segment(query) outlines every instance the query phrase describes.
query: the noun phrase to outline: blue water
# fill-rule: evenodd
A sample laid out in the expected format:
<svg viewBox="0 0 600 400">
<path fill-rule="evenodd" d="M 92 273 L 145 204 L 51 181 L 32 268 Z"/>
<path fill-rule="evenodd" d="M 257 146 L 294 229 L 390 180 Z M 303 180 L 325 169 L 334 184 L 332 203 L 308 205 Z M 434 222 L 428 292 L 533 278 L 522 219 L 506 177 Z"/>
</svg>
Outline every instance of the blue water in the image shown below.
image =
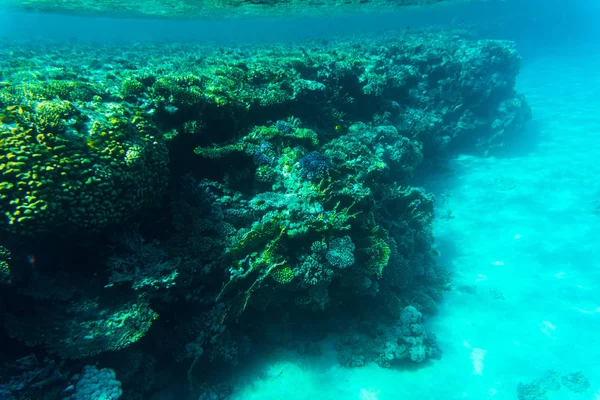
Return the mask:
<svg viewBox="0 0 600 400">
<path fill-rule="evenodd" d="M 409 26 L 415 28 L 433 23 L 446 26 L 476 25 L 481 36 L 515 40 L 523 61 L 516 89 L 526 96 L 534 115 L 521 139 L 500 154 L 489 157 L 459 155 L 451 160 L 449 172 L 426 178 L 423 186 L 438 198 L 434 231 L 440 254 L 440 262 L 454 272 L 454 281 L 437 315 L 429 320 L 429 327 L 437 336 L 444 357 L 414 370 L 384 369 L 374 365 L 349 370 L 338 365 L 332 340 L 322 340 L 322 354 L 302 356 L 284 350 L 259 357 L 238 367 L 233 375 L 233 400 L 319 400 L 323 399 L 400 400 L 516 399 L 516 384 L 542 378 L 549 369 L 564 374 L 582 371 L 592 386 L 582 394 L 563 389 L 547 392 L 547 399 L 600 400 L 600 216 L 595 211 L 600 204 L 600 68 L 599 45 L 600 4 L 596 1 L 544 1 L 508 0 L 435 11 L 372 17 L 358 16 L 340 17 L 332 21 L 299 18 L 292 21 L 198 22 L 107 20 L 4 12 L 0 36 L 84 41 L 202 40 L 234 42 L 241 38 L 265 42 L 274 38 L 292 40 L 313 36 L 346 35 Z M 152 399 L 176 399 L 167 388 Z"/>
</svg>

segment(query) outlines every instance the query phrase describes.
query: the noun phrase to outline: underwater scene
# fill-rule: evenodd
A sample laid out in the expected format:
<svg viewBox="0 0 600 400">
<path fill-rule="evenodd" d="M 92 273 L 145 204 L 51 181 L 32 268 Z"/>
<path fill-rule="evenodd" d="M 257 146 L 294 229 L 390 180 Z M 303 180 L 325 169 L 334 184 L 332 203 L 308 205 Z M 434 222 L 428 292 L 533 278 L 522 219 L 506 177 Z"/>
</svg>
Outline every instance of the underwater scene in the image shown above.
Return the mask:
<svg viewBox="0 0 600 400">
<path fill-rule="evenodd" d="M 597 0 L 0 0 L 0 400 L 600 400 L 600 13 Z"/>
</svg>

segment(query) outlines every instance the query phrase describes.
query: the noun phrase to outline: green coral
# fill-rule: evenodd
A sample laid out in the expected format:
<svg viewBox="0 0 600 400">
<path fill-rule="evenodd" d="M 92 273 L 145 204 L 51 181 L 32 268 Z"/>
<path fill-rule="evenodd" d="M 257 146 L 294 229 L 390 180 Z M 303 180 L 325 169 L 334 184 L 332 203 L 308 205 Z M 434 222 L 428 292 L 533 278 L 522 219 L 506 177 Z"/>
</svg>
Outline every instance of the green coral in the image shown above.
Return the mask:
<svg viewBox="0 0 600 400">
<path fill-rule="evenodd" d="M 233 256 L 242 253 L 242 252 L 247 253 L 259 248 L 261 248 L 267 243 L 275 238 L 280 236 L 284 229 L 276 218 L 272 217 L 267 217 L 264 221 L 255 225 L 249 230 L 238 236 L 235 242 L 228 251 L 229 254 Z"/>
<path fill-rule="evenodd" d="M 152 91 L 155 96 L 159 96 L 164 102 L 171 104 L 177 107 L 192 107 L 199 106 L 206 102 L 206 99 L 203 88 L 204 84 L 204 77 L 200 77 L 192 74 L 184 74 L 186 75 L 160 77 L 152 86 Z"/>
<path fill-rule="evenodd" d="M 244 151 L 246 147 L 245 147 L 243 143 L 234 143 L 236 144 L 227 145 L 219 147 L 198 147 L 194 149 L 194 153 L 202 157 L 210 159 L 220 159 L 234 153 Z"/>
<path fill-rule="evenodd" d="M 148 120 L 140 115 L 131 115 L 124 107 L 111 104 L 100 104 L 91 109 L 82 110 L 68 101 L 54 100 L 11 105 L 3 108 L 0 126 L 0 207 L 4 212 L 0 224 L 0 231 L 18 234 L 32 234 L 65 228 L 95 230 L 124 219 L 151 202 L 166 185 L 167 149 Z"/>
<path fill-rule="evenodd" d="M 11 275 L 11 271 L 9 262 L 11 259 L 11 255 L 10 251 L 6 248 L 0 245 L 0 283 L 4 283 L 10 280 Z"/>
<path fill-rule="evenodd" d="M 236 153 L 244 153 L 251 157 L 259 150 L 259 146 L 264 143 L 273 143 L 277 149 L 291 157 L 292 146 L 304 146 L 307 148 L 312 148 L 319 145 L 319 141 L 317 133 L 311 129 L 296 127 L 289 123 L 290 129 L 281 130 L 274 126 L 256 126 L 246 135 L 234 143 L 218 146 L 200 146 L 195 148 L 195 154 L 208 159 L 220 159 Z M 298 153 L 294 155 L 298 158 Z"/>
<path fill-rule="evenodd" d="M 293 269 L 287 266 L 282 266 L 284 267 L 279 267 L 272 271 L 271 273 L 271 277 L 277 282 L 281 284 L 287 284 L 291 282 L 294 278 L 294 274 Z"/>
<path fill-rule="evenodd" d="M 262 183 L 271 183 L 275 182 L 277 177 L 277 173 L 271 166 L 267 165 L 261 165 L 256 169 L 254 177 L 257 182 Z"/>
<path fill-rule="evenodd" d="M 35 317 L 16 316 L 8 314 L 6 320 L 6 329 L 10 336 L 23 341 L 30 346 L 43 344 L 49 352 L 67 358 L 77 359 L 96 355 L 104 352 L 122 349 L 136 342 L 145 335 L 158 315 L 151 309 L 147 300 L 141 298 L 111 306 L 104 306 L 91 299 L 76 301 L 61 309 L 56 307 L 42 311 Z"/>
<path fill-rule="evenodd" d="M 304 145 L 308 147 L 318 146 L 319 142 L 318 136 L 313 130 L 299 127 L 292 123 L 286 124 L 286 129 L 281 129 L 276 126 L 257 126 L 245 137 L 247 141 L 256 143 L 278 141 L 285 141 L 288 146 L 300 145 Z"/>
<path fill-rule="evenodd" d="M 267 224 L 260 224 L 257 228 L 245 233 L 234 248 L 229 250 L 233 256 L 243 250 L 260 247 L 261 252 L 253 252 L 240 261 L 235 260 L 231 269 L 231 279 L 224 286 L 218 296 L 218 300 L 227 299 L 227 311 L 223 318 L 230 315 L 239 317 L 246 308 L 253 293 L 259 289 L 266 278 L 286 264 L 277 251 L 285 228 L 279 228 L 275 219 L 269 219 Z M 260 244 L 266 241 L 266 245 L 262 246 Z"/>
<path fill-rule="evenodd" d="M 125 98 L 134 98 L 143 95 L 145 88 L 142 82 L 136 79 L 132 78 L 128 78 L 122 82 L 121 91 L 121 95 Z"/>
<path fill-rule="evenodd" d="M 364 258 L 364 267 L 368 275 L 374 276 L 381 279 L 385 267 L 387 266 L 390 258 L 391 251 L 389 246 L 383 238 L 375 236 L 371 236 L 366 239 L 366 245 L 362 250 Z"/>
</svg>

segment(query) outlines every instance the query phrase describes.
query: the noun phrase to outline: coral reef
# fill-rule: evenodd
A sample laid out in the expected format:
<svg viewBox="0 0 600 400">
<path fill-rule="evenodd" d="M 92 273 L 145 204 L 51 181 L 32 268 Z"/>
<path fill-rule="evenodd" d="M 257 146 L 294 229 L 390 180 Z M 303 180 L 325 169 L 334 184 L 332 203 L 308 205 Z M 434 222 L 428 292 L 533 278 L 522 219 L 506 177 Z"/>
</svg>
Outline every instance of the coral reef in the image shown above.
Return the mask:
<svg viewBox="0 0 600 400">
<path fill-rule="evenodd" d="M 173 372 L 196 397 L 212 398 L 211 371 L 239 363 L 263 338 L 271 321 L 302 327 L 308 320 L 331 317 L 346 332 L 338 347 L 340 363 L 354 367 L 372 361 L 388 368 L 441 356 L 434 336 L 424 330 L 424 319 L 433 312 L 450 275 L 437 263 L 433 243 L 434 198 L 417 185 L 419 177 L 440 165 L 455 151 L 490 154 L 510 142 L 531 115 L 524 98 L 513 90 L 520 59 L 511 42 L 470 39 L 467 33 L 431 30 L 352 40 L 222 48 L 193 44 L 86 45 L 2 42 L 0 49 L 0 234 L 0 296 L 5 307 L 4 328 L 11 340 L 63 359 L 69 366 L 109 359 L 123 381 L 123 398 L 141 399 L 159 385 L 160 367 Z M 72 390 L 82 400 L 107 387 L 106 398 L 118 398 L 122 390 L 112 370 L 88 368 Z M 134 370 L 148 378 L 145 382 L 132 376 Z M 129 354 L 127 362 L 110 354 Z M 580 381 L 574 375 L 564 385 Z"/>
</svg>

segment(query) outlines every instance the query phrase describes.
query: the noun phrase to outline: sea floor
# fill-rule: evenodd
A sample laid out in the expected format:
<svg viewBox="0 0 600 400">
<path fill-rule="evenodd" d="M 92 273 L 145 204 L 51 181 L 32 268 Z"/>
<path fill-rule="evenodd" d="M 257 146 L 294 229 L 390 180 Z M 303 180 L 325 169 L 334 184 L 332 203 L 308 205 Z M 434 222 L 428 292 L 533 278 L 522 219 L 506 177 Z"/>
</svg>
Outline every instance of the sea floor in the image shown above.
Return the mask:
<svg viewBox="0 0 600 400">
<path fill-rule="evenodd" d="M 527 59 L 519 78 L 518 89 L 526 95 L 532 107 L 534 118 L 518 147 L 500 156 L 488 158 L 461 156 L 451 161 L 452 173 L 431 180 L 425 187 L 437 195 L 438 205 L 435 233 L 441 253 L 440 262 L 455 272 L 454 290 L 447 293 L 439 314 L 430 321 L 430 329 L 436 333 L 444 353 L 442 358 L 416 370 L 387 370 L 374 365 L 347 370 L 338 365 L 333 351 L 326 351 L 319 357 L 302 357 L 292 353 L 272 355 L 255 361 L 239 373 L 232 398 L 236 400 L 309 400 L 328 399 L 390 400 L 516 399 L 518 382 L 528 383 L 542 378 L 549 369 L 564 374 L 582 371 L 592 386 L 580 394 L 564 388 L 547 392 L 547 399 L 600 399 L 600 217 L 596 209 L 600 203 L 600 82 L 596 79 L 600 62 L 577 56 Z"/>
</svg>

